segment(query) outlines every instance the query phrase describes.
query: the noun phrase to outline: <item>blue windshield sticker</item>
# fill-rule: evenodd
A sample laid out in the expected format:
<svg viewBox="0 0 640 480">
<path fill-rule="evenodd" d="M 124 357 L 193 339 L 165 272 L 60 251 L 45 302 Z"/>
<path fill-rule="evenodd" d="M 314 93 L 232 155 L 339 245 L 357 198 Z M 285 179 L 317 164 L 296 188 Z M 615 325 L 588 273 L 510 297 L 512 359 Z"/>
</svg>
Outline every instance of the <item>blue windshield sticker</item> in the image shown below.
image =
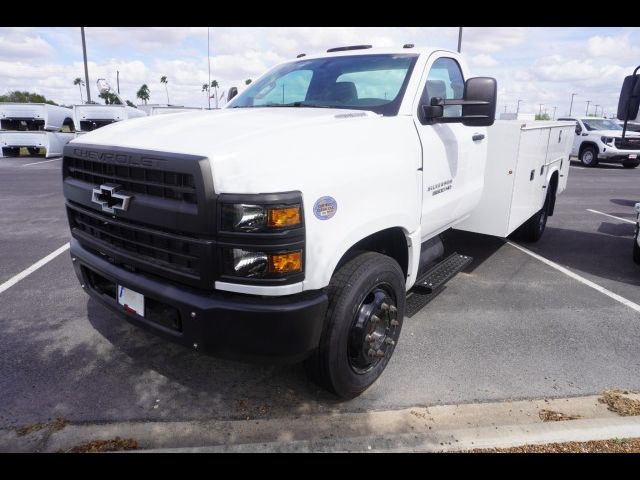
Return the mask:
<svg viewBox="0 0 640 480">
<path fill-rule="evenodd" d="M 325 196 L 318 199 L 315 203 L 313 209 L 314 215 L 320 220 L 327 220 L 333 217 L 337 210 L 337 202 L 333 197 L 329 196 Z"/>
</svg>

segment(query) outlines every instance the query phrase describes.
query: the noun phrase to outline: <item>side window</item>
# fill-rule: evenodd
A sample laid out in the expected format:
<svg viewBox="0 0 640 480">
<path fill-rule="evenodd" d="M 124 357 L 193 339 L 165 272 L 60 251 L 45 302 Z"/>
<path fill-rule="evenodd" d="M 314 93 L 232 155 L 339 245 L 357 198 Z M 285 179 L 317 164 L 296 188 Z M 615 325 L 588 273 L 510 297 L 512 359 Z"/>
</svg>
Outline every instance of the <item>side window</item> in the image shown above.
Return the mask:
<svg viewBox="0 0 640 480">
<path fill-rule="evenodd" d="M 311 70 L 295 70 L 281 77 L 276 81 L 270 84 L 265 85 L 263 89 L 255 95 L 253 105 L 257 106 L 264 105 L 281 105 L 305 100 L 309 86 L 313 73 Z"/>
<path fill-rule="evenodd" d="M 431 67 L 428 74 L 426 84 L 422 96 L 421 103 L 425 103 L 430 104 L 432 98 L 455 99 L 462 99 L 464 92 L 464 80 L 461 69 L 458 64 L 453 58 L 441 57 L 436 60 Z M 446 106 L 443 113 L 445 117 L 457 117 L 462 115 L 462 106 Z"/>
</svg>

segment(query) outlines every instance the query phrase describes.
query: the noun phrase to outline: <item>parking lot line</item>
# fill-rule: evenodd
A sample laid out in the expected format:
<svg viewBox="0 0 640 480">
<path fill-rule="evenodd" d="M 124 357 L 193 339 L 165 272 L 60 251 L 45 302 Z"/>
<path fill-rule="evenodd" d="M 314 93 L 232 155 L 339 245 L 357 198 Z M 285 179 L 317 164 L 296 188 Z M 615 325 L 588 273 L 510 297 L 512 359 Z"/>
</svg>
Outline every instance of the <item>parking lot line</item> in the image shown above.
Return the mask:
<svg viewBox="0 0 640 480">
<path fill-rule="evenodd" d="M 60 160 L 63 158 L 61 157 L 43 161 L 29 163 L 22 166 L 24 167 L 32 165 L 35 165 Z"/>
<path fill-rule="evenodd" d="M 0 286 L 0 293 L 2 293 L 50 261 L 65 251 L 70 248 L 70 243 L 66 243 L 66 244 L 56 250 L 40 260 L 2 284 Z"/>
<path fill-rule="evenodd" d="M 606 213 L 591 209 L 586 209 L 587 211 L 598 214 L 602 215 L 625 222 L 633 224 L 637 222 L 626 219 L 612 215 Z"/>
<path fill-rule="evenodd" d="M 510 241 L 507 241 L 508 244 L 515 248 L 520 250 L 525 253 L 578 281 L 619 302 L 640 313 L 640 305 L 637 304 L 591 281 L 554 262 Z"/>
</svg>

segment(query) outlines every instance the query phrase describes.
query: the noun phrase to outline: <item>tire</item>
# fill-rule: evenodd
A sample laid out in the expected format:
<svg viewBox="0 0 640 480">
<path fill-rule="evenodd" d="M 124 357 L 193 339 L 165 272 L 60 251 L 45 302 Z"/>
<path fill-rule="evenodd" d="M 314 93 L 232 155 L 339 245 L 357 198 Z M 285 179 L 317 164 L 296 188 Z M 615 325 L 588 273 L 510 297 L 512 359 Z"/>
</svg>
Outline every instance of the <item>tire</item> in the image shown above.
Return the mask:
<svg viewBox="0 0 640 480">
<path fill-rule="evenodd" d="M 584 147 L 580 153 L 579 158 L 583 166 L 591 168 L 598 165 L 597 151 L 595 147 L 591 146 L 586 146 L 588 147 Z"/>
<path fill-rule="evenodd" d="M 548 217 L 548 213 L 550 200 L 550 193 L 548 192 L 542 209 L 535 214 L 524 224 L 522 234 L 522 239 L 529 242 L 537 242 L 542 236 L 545 230 Z"/>
<path fill-rule="evenodd" d="M 406 298 L 405 277 L 398 263 L 390 257 L 374 252 L 365 252 L 348 261 L 334 274 L 328 287 L 329 304 L 318 349 L 305 362 L 306 371 L 311 380 L 343 399 L 351 399 L 359 395 L 375 382 L 385 369 L 392 355 L 399 337 L 403 322 Z"/>
<path fill-rule="evenodd" d="M 638 160 L 626 160 L 622 162 L 622 164 L 624 168 L 630 168 L 628 169 L 636 168 L 639 164 L 640 166 L 640 161 Z"/>
<path fill-rule="evenodd" d="M 40 148 L 38 147 L 28 147 L 28 151 L 30 156 L 36 156 L 40 155 Z"/>
<path fill-rule="evenodd" d="M 634 236 L 633 255 L 633 259 L 636 264 L 640 264 L 640 246 L 638 246 L 638 227 L 636 227 L 636 232 Z"/>
</svg>

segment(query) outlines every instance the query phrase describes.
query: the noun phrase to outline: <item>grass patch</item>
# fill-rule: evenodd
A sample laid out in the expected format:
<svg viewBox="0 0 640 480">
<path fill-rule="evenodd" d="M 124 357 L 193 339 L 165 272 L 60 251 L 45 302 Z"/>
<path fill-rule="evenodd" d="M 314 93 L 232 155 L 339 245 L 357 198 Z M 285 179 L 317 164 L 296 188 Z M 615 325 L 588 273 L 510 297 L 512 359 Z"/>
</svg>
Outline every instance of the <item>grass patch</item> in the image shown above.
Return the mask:
<svg viewBox="0 0 640 480">
<path fill-rule="evenodd" d="M 137 441 L 133 439 L 122 439 L 118 436 L 113 439 L 107 440 L 96 440 L 84 443 L 67 450 L 67 453 L 91 453 L 110 452 L 121 451 L 136 450 L 140 448 Z"/>
<path fill-rule="evenodd" d="M 539 417 L 543 422 L 556 421 L 574 420 L 580 418 L 580 416 L 574 415 L 570 415 L 550 410 L 543 409 L 539 413 Z"/>
</svg>

